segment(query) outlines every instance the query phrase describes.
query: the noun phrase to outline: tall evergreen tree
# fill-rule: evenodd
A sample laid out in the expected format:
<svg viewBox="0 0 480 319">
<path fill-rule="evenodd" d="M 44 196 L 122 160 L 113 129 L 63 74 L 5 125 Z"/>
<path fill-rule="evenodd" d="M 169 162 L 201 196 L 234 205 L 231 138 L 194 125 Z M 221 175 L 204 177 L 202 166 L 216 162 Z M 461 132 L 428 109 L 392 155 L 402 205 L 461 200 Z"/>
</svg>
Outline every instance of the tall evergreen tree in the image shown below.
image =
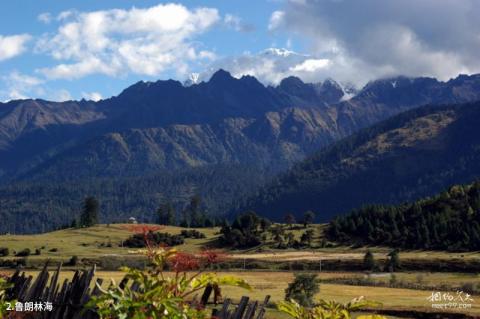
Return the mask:
<svg viewBox="0 0 480 319">
<path fill-rule="evenodd" d="M 308 229 L 301 235 L 301 239 L 300 239 L 302 244 L 310 246 L 312 242 L 313 238 L 314 231 L 312 229 Z"/>
<path fill-rule="evenodd" d="M 99 202 L 95 197 L 91 196 L 90 196 L 86 198 L 85 197 L 82 213 L 80 219 L 80 226 L 83 227 L 89 227 L 93 226 L 98 223 L 99 207 Z"/>
<path fill-rule="evenodd" d="M 363 264 L 365 269 L 370 271 L 374 270 L 374 269 L 376 265 L 373 253 L 369 250 L 368 249 L 364 257 Z"/>
<path fill-rule="evenodd" d="M 399 251 L 397 249 L 393 249 L 387 256 L 389 257 L 387 261 L 386 266 L 387 270 L 392 272 L 396 271 L 401 267 L 399 255 Z"/>
<path fill-rule="evenodd" d="M 175 225 L 176 223 L 176 219 L 175 210 L 171 202 L 167 202 L 163 204 L 158 208 L 157 213 L 158 223 L 164 225 Z"/>
<path fill-rule="evenodd" d="M 269 229 L 272 224 L 270 220 L 266 218 L 262 218 L 260 221 L 260 226 L 262 231 L 265 231 Z"/>
<path fill-rule="evenodd" d="M 190 203 L 188 209 L 190 217 L 191 225 L 189 226 L 196 227 L 204 227 L 205 225 L 206 215 L 201 206 L 202 202 L 200 195 L 195 195 L 191 198 Z"/>
<path fill-rule="evenodd" d="M 290 213 L 289 213 L 285 215 L 285 219 L 284 217 L 286 223 L 291 227 L 292 227 L 292 226 L 296 221 L 294 215 Z"/>
<path fill-rule="evenodd" d="M 305 229 L 309 224 L 312 224 L 315 218 L 315 214 L 314 212 L 309 210 L 304 213 L 303 220 L 304 225 Z"/>
</svg>

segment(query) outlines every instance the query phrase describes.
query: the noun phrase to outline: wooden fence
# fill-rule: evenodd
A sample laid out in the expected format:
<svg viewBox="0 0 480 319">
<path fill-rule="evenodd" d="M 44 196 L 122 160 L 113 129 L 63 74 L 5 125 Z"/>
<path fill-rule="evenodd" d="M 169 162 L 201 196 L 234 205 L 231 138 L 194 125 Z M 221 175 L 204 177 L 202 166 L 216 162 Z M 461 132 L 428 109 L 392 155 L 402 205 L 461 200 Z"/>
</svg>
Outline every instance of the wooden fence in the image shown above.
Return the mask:
<svg viewBox="0 0 480 319">
<path fill-rule="evenodd" d="M 52 304 L 51 310 L 33 311 L 22 311 L 23 318 L 40 319 L 98 319 L 98 315 L 94 311 L 85 310 L 85 304 L 89 301 L 91 297 L 101 293 L 96 285 L 92 285 L 95 273 L 95 266 L 88 270 L 77 270 L 71 280 L 65 279 L 62 284 L 59 281 L 61 270 L 61 263 L 51 276 L 46 265 L 34 280 L 32 275 L 27 276 L 24 272 L 17 270 L 8 282 L 14 286 L 6 291 L 7 296 L 7 300 L 17 300 L 22 304 L 28 303 L 41 304 L 43 308 L 46 303 Z M 250 301 L 249 297 L 243 296 L 237 306 L 233 304 L 231 299 L 225 299 L 219 309 L 213 309 L 212 314 L 212 318 L 223 319 L 263 319 L 266 310 L 265 307 L 271 297 L 267 296 L 261 305 L 256 301 Z M 200 303 L 207 304 L 213 289 L 210 287 L 204 291 Z M 132 283 L 131 290 L 137 290 L 140 288 Z M 100 286 L 103 282 L 101 278 L 97 278 L 96 281 Z M 124 280 L 119 285 L 126 285 L 128 281 Z M 12 312 L 10 317 L 14 317 L 15 312 Z M 14 310 L 16 305 L 11 305 Z"/>
<path fill-rule="evenodd" d="M 98 317 L 96 313 L 89 311 L 84 311 L 84 306 L 91 296 L 101 293 L 97 288 L 91 289 L 91 285 L 95 272 L 95 267 L 87 271 L 77 270 L 71 280 L 65 279 L 61 285 L 59 279 L 61 268 L 60 264 L 51 278 L 46 264 L 35 280 L 33 280 L 33 276 L 26 276 L 24 272 L 16 271 L 9 281 L 14 286 L 6 291 L 9 300 L 15 299 L 24 305 L 28 302 L 39 303 L 45 304 L 51 303 L 52 307 L 51 311 L 44 309 L 41 311 L 25 311 L 25 308 L 22 312 L 27 318 L 38 319 L 97 319 Z M 102 279 L 98 278 L 97 281 L 101 285 Z"/>
</svg>

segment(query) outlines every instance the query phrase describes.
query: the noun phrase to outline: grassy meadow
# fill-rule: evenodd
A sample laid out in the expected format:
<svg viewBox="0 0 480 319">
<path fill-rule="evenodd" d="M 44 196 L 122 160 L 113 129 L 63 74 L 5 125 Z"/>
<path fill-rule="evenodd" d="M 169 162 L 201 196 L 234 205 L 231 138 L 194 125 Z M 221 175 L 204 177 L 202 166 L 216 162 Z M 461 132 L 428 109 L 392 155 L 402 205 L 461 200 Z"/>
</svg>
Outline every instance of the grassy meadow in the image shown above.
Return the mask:
<svg viewBox="0 0 480 319">
<path fill-rule="evenodd" d="M 18 252 L 28 247 L 33 253 L 28 258 L 34 260 L 67 260 L 74 255 L 80 258 L 101 258 L 110 256 L 133 257 L 132 249 L 122 247 L 122 242 L 132 235 L 131 224 L 111 224 L 109 225 L 98 225 L 93 227 L 76 229 L 70 228 L 42 234 L 28 235 L 0 235 L 0 247 L 8 247 L 11 252 L 9 258 L 13 257 L 13 251 Z M 272 261 L 285 261 L 346 260 L 361 260 L 368 248 L 360 247 L 337 246 L 325 248 L 316 247 L 309 249 L 286 249 L 276 250 L 264 245 L 253 249 L 228 251 L 230 257 L 235 259 L 250 259 Z M 480 261 L 480 252 L 454 252 L 414 250 L 401 252 L 402 259 L 433 260 L 444 259 L 449 260 Z M 202 250 L 207 246 L 215 246 L 215 242 L 219 235 L 219 228 L 198 228 L 197 230 L 205 234 L 206 238 L 201 239 L 185 238 L 185 244 L 176 246 L 178 250 L 195 253 Z M 369 247 L 377 259 L 384 259 L 391 249 L 386 247 Z M 173 226 L 162 226 L 161 232 L 166 232 L 172 234 L 179 234 L 184 228 Z M 324 225 L 310 225 L 316 231 L 314 240 L 319 241 L 322 237 Z M 287 228 L 287 232 L 292 232 L 297 239 L 304 230 L 299 227 L 291 230 Z M 41 255 L 34 255 L 35 249 L 41 249 Z"/>
<path fill-rule="evenodd" d="M 118 261 L 137 260 L 145 265 L 145 259 L 133 249 L 122 247 L 122 242 L 132 235 L 131 224 L 112 224 L 80 229 L 66 229 L 38 235 L 0 235 L 0 247 L 7 247 L 10 251 L 10 256 L 0 258 L 0 260 L 15 259 L 12 253 L 28 248 L 34 253 L 39 248 L 42 254 L 27 257 L 26 273 L 35 276 L 37 270 L 45 261 L 50 260 L 53 267 L 56 261 L 67 262 L 73 256 L 78 256 L 80 263 L 76 267 L 66 266 L 61 274 L 64 278 L 71 277 L 77 268 L 88 268 L 94 263 L 99 265 L 96 276 L 104 279 L 104 286 L 113 278 L 117 283 L 123 277 L 123 273 L 116 270 L 119 266 Z M 393 288 L 387 286 L 392 276 L 388 273 L 376 273 L 368 275 L 361 271 L 335 271 L 318 269 L 319 278 L 325 281 L 320 284 L 320 291 L 317 298 L 346 302 L 356 297 L 363 296 L 367 299 L 381 302 L 384 309 L 421 311 L 428 312 L 434 311 L 427 299 L 432 290 L 410 289 L 401 287 Z M 243 261 L 293 262 L 297 263 L 346 260 L 356 260 L 361 262 L 366 251 L 365 247 L 355 248 L 343 246 L 334 246 L 326 248 L 313 248 L 298 250 L 291 249 L 277 250 L 264 245 L 255 249 L 230 251 L 226 252 L 232 260 Z M 267 295 L 272 295 L 272 303 L 283 300 L 285 287 L 293 280 L 293 271 L 278 271 L 253 269 L 249 270 L 233 269 L 219 271 L 220 275 L 224 272 L 233 273 L 248 281 L 253 286 L 253 291 L 227 287 L 223 289 L 223 296 L 238 300 L 243 294 L 257 300 L 262 300 Z M 461 288 L 463 283 L 471 283 L 480 286 L 480 277 L 477 273 L 454 272 L 404 271 L 395 273 L 395 280 L 404 283 L 420 283 L 426 286 Z M 480 260 L 480 253 L 460 253 L 421 251 L 401 251 L 400 259 L 434 262 L 438 260 L 449 260 L 475 262 Z M 207 246 L 215 246 L 219 228 L 197 229 L 207 236 L 202 239 L 185 238 L 185 244 L 176 247 L 179 251 L 198 252 Z M 480 316 L 480 296 L 475 294 L 471 309 L 458 309 L 454 311 Z M 369 286 L 346 284 L 341 280 L 350 279 L 361 279 L 367 276 L 379 285 Z M 384 247 L 370 247 L 378 261 L 384 259 L 390 250 Z M 183 228 L 166 226 L 160 231 L 178 235 Z M 312 225 L 316 232 L 317 239 L 321 238 L 324 225 Z M 271 307 L 268 318 L 283 318 Z M 107 260 L 118 260 L 110 267 L 102 267 Z M 297 237 L 302 230 L 292 229 Z M 3 272 L 12 273 L 11 269 L 0 269 Z"/>
</svg>

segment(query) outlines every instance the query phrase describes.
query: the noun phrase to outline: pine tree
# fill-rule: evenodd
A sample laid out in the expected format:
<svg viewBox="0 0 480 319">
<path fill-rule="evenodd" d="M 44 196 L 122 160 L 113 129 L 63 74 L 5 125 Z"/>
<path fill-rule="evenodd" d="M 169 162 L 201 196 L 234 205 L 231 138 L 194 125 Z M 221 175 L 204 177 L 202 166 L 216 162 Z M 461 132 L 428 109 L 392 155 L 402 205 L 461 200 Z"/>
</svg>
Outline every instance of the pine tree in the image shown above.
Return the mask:
<svg viewBox="0 0 480 319">
<path fill-rule="evenodd" d="M 190 209 L 186 208 L 182 211 L 182 220 L 180 221 L 179 226 L 185 228 L 190 228 L 191 224 L 191 220 L 189 210 Z"/>
<path fill-rule="evenodd" d="M 314 212 L 309 210 L 304 213 L 303 220 L 304 225 L 305 229 L 309 224 L 312 224 L 315 218 L 315 214 Z"/>
<path fill-rule="evenodd" d="M 367 250 L 367 251 L 364 257 L 363 264 L 365 269 L 368 270 L 373 271 L 376 265 L 376 263 L 373 254 L 370 250 Z"/>
<path fill-rule="evenodd" d="M 94 197 L 90 196 L 90 197 L 85 198 L 83 209 L 80 219 L 80 226 L 83 227 L 89 227 L 93 226 L 98 223 L 99 208 L 99 204 L 98 200 Z"/>
<path fill-rule="evenodd" d="M 174 225 L 176 224 L 175 219 L 175 210 L 173 206 L 170 202 L 169 202 L 162 204 L 157 211 L 157 213 L 158 223 L 164 225 Z"/>
<path fill-rule="evenodd" d="M 313 239 L 313 235 L 314 231 L 312 229 L 308 229 L 302 234 L 301 239 L 300 238 L 302 244 L 310 246 L 311 244 Z"/>
<path fill-rule="evenodd" d="M 206 214 L 201 209 L 201 198 L 199 195 L 195 195 L 190 199 L 190 204 L 188 209 L 190 214 L 191 225 L 189 226 L 196 227 L 204 227 L 205 225 Z"/>
<path fill-rule="evenodd" d="M 293 247 L 295 244 L 295 238 L 294 234 L 290 232 L 285 235 L 285 237 L 287 244 L 288 247 Z"/>
<path fill-rule="evenodd" d="M 280 242 L 278 241 L 282 240 L 282 236 L 284 235 L 284 230 L 282 226 L 280 225 L 275 225 L 275 226 L 271 228 L 272 238 L 275 242 Z"/>
<path fill-rule="evenodd" d="M 387 260 L 386 267 L 389 271 L 393 272 L 397 270 L 401 267 L 399 255 L 399 253 L 397 249 L 394 250 L 392 250 L 387 256 L 390 258 Z"/>
<path fill-rule="evenodd" d="M 260 227 L 262 231 L 265 231 L 269 229 L 272 224 L 270 220 L 266 218 L 262 218 L 260 221 Z"/>
<path fill-rule="evenodd" d="M 205 225 L 203 226 L 208 227 L 215 227 L 216 225 L 216 219 L 214 218 L 212 218 L 208 216 L 205 219 Z"/>
<path fill-rule="evenodd" d="M 296 222 L 294 215 L 290 213 L 289 213 L 285 215 L 285 221 L 290 227 L 291 229 L 292 225 Z"/>
</svg>

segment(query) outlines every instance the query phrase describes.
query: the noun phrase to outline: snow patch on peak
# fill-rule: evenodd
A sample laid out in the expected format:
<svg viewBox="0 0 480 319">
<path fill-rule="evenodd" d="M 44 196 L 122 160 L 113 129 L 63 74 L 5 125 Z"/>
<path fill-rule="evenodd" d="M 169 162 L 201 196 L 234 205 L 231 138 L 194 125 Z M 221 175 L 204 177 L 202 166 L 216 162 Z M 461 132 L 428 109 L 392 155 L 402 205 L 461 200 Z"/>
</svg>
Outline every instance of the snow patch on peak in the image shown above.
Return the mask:
<svg viewBox="0 0 480 319">
<path fill-rule="evenodd" d="M 359 91 L 357 87 L 351 83 L 347 82 L 342 82 L 338 83 L 337 81 L 337 83 L 341 88 L 344 94 L 341 99 L 341 101 L 346 101 L 351 99 L 357 95 Z"/>
<path fill-rule="evenodd" d="M 200 73 L 191 73 L 188 78 L 188 79 L 184 81 L 183 85 L 185 86 L 189 86 L 194 85 L 200 83 Z"/>
</svg>

